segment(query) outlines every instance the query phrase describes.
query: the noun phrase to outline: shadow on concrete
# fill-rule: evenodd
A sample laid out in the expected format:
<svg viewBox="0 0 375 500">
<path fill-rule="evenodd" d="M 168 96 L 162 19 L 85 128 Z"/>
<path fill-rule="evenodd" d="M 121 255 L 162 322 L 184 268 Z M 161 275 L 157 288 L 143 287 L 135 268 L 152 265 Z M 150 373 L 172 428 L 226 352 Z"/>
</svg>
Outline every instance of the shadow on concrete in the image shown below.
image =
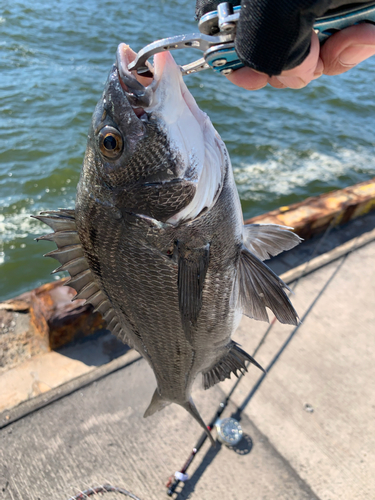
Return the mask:
<svg viewBox="0 0 375 500">
<path fill-rule="evenodd" d="M 253 441 L 251 437 L 248 434 L 244 433 L 242 438 L 238 445 L 231 447 L 227 447 L 234 452 L 239 455 L 245 455 L 249 454 L 252 450 L 253 446 Z"/>
<path fill-rule="evenodd" d="M 176 490 L 178 500 L 188 499 L 192 493 L 193 493 L 198 482 L 201 478 L 205 471 L 214 460 L 219 453 L 222 447 L 221 443 L 217 442 L 215 447 L 211 446 L 206 453 L 200 464 L 188 481 L 184 485 L 180 491 Z"/>
<path fill-rule="evenodd" d="M 262 374 L 254 385 L 252 389 L 235 412 L 231 413 L 231 417 L 240 422 L 242 417 L 243 412 L 257 391 L 260 387 L 266 376 L 277 362 L 283 353 L 297 333 L 300 327 L 313 309 L 318 300 L 321 298 L 327 288 L 341 268 L 346 260 L 347 256 L 344 256 L 339 264 L 327 280 L 306 311 L 301 319 L 301 321 L 292 331 L 266 368 L 266 372 Z M 220 451 L 221 445 L 217 442 L 217 447 L 208 449 L 201 463 L 190 479 L 183 488 L 176 498 L 187 499 L 189 495 L 194 489 L 197 483 L 202 476 L 205 470 L 213 461 Z M 233 451 L 240 454 L 246 454 L 251 452 L 252 446 L 252 441 L 249 435 L 247 439 L 240 442 L 237 450 L 233 447 Z M 229 393 L 232 394 L 240 380 L 239 378 L 235 385 Z M 231 398 L 228 394 L 227 398 Z"/>
<path fill-rule="evenodd" d="M 330 227 L 327 231 L 299 244 L 298 246 L 267 261 L 267 265 L 277 274 L 282 274 L 299 265 L 306 263 L 311 259 L 323 254 L 363 234 L 372 230 L 375 226 L 375 210 L 365 215 L 344 224 Z"/>
<path fill-rule="evenodd" d="M 96 333 L 74 342 L 72 342 L 56 350 L 61 355 L 80 361 L 89 366 L 101 366 L 125 354 L 130 348 L 119 340 L 107 330 L 103 329 L 96 332 Z"/>
</svg>

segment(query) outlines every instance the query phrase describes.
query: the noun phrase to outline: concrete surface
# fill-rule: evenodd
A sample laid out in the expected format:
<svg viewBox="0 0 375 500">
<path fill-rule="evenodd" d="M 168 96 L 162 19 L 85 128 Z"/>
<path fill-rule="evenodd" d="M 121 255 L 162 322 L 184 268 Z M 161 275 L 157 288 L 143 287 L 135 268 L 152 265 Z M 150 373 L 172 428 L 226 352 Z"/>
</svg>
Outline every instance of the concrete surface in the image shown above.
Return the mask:
<svg viewBox="0 0 375 500">
<path fill-rule="evenodd" d="M 108 482 L 128 489 L 142 499 L 157 499 L 166 497 L 165 483 L 170 475 L 182 465 L 201 430 L 184 410 L 177 407 L 169 407 L 153 418 L 143 419 L 142 415 L 154 390 L 154 377 L 145 362 L 141 361 L 67 397 L 52 405 L 17 422 L 2 430 L 0 441 L 0 457 L 3 467 L 1 471 L 0 488 L 4 490 L 4 499 L 68 499 L 73 493 L 90 486 Z M 254 451 L 243 455 L 221 448 L 211 450 L 207 444 L 191 469 L 192 477 L 182 498 L 192 497 L 203 499 L 224 498 L 220 495 L 225 492 L 227 498 L 247 498 L 250 483 L 252 491 L 261 493 L 257 498 L 304 499 L 317 499 L 310 490 L 267 440 L 245 417 L 242 423 L 245 433 L 252 438 Z M 204 395 L 203 391 L 196 395 L 196 400 L 205 418 L 209 418 L 222 392 L 217 388 Z M 207 453 L 202 465 L 200 459 Z"/>
<path fill-rule="evenodd" d="M 249 398 L 253 384 L 251 377 L 245 377 L 233 399 L 236 405 L 244 408 L 244 412 L 275 447 L 299 475 L 322 500 L 362 500 L 375 499 L 375 422 L 374 418 L 375 400 L 374 382 L 375 378 L 375 306 L 375 272 L 374 267 L 375 243 L 372 243 L 304 278 L 297 287 L 294 302 L 300 314 L 312 305 L 311 310 L 279 359 L 255 394 Z M 267 366 L 278 343 L 282 342 L 286 333 L 280 324 L 273 329 L 272 335 L 275 340 L 266 343 L 256 359 Z M 245 321 L 238 332 L 239 342 L 246 339 Z M 314 305 L 314 300 L 323 289 L 322 294 Z"/>
<path fill-rule="evenodd" d="M 36 356 L 13 368 L 0 374 L 0 414 L 5 411 L 63 384 L 75 378 L 87 373 L 104 364 L 124 354 L 129 348 L 105 330 L 84 338 L 73 344 L 69 344 L 56 351 L 52 351 Z"/>
<path fill-rule="evenodd" d="M 189 469 L 190 479 L 176 497 L 180 499 L 277 500 L 370 500 L 375 498 L 375 426 L 374 422 L 375 338 L 374 334 L 375 314 L 375 242 L 301 279 L 297 284 L 293 301 L 303 321 L 301 327 L 295 328 L 274 323 L 255 358 L 269 370 L 265 379 L 253 366 L 241 381 L 224 416 L 237 415 L 247 437 L 236 451 L 224 447 L 210 448 L 207 441 Z M 147 419 L 141 418 L 155 387 L 154 377 L 144 361 L 139 361 L 67 396 L 7 426 L 0 431 L 0 492 L 5 500 L 64 500 L 87 487 L 108 482 L 127 489 L 143 500 L 167 498 L 164 484 L 169 476 L 182 466 L 200 434 L 200 428 L 182 408 L 171 406 Z M 209 422 L 219 403 L 232 386 L 233 381 L 227 381 L 207 391 L 195 387 L 194 398 L 204 419 Z M 234 337 L 251 355 L 267 330 L 267 324 L 244 319 Z M 104 498 L 116 498 L 107 493 Z"/>
<path fill-rule="evenodd" d="M 299 245 L 290 251 L 282 253 L 266 262 L 278 275 L 282 274 L 296 267 L 309 261 L 313 258 L 328 252 L 341 245 L 365 233 L 369 232 L 375 228 L 375 210 L 366 215 L 353 220 L 345 224 L 338 226 L 331 226 L 323 233 L 312 237 L 311 239 L 304 241 Z"/>
<path fill-rule="evenodd" d="M 11 369 L 0 368 L 0 428 L 2 412 L 62 384 L 93 369 L 121 356 L 126 350 L 125 346 L 105 330 L 101 330 L 96 333 L 81 338 L 64 346 L 56 351 L 48 352 L 38 356 L 34 356 Z M 333 227 L 322 235 L 303 242 L 297 247 L 270 260 L 266 263 L 289 284 L 290 274 L 307 273 L 315 262 L 320 266 L 323 255 L 329 259 L 333 252 L 345 247 L 345 243 L 350 246 L 355 241 L 359 242 L 367 235 L 372 235 L 371 229 L 375 226 L 375 211 L 365 216 L 350 222 L 340 227 Z M 18 351 L 18 344 L 31 346 L 30 341 L 18 335 L 17 342 L 13 338 L 14 345 L 12 349 Z M 27 315 L 15 311 L 11 317 L 18 321 Z M 19 309 L 21 305 L 16 300 L 14 305 Z M 3 311 L 4 314 L 10 315 L 11 311 Z M 87 316 L 86 311 L 82 320 Z M 0 353 L 2 345 L 0 342 Z"/>
</svg>

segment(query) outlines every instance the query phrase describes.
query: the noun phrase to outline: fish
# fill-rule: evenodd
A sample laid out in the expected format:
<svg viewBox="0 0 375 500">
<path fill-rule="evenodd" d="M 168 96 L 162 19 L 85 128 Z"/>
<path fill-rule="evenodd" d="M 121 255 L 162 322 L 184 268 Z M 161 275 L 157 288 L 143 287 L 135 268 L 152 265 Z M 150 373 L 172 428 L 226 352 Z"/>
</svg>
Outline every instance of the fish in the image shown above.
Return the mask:
<svg viewBox="0 0 375 500">
<path fill-rule="evenodd" d="M 135 54 L 128 45 L 120 44 L 101 97 L 93 114 L 74 208 L 43 212 L 35 217 L 52 228 L 53 233 L 38 238 L 55 242 L 58 248 L 47 254 L 61 263 L 54 272 L 69 271 L 70 279 L 66 284 L 78 292 L 73 300 L 84 299 L 100 312 L 112 333 L 143 356 L 153 370 L 157 385 L 144 417 L 148 417 L 172 403 L 178 404 L 190 413 L 205 431 L 214 445 L 214 440 L 198 411 L 191 396 L 192 385 L 200 373 L 205 390 L 234 375 L 247 371 L 248 364 L 262 367 L 231 338 L 244 314 L 256 320 L 268 321 L 268 308 L 281 323 L 296 325 L 300 319 L 287 295 L 288 287 L 263 261 L 297 245 L 302 240 L 289 228 L 272 224 L 244 224 L 240 202 L 227 149 L 206 113 L 200 109 L 182 78 L 180 70 L 169 51 L 154 55 L 153 78 L 139 77 L 127 69 Z"/>
</svg>

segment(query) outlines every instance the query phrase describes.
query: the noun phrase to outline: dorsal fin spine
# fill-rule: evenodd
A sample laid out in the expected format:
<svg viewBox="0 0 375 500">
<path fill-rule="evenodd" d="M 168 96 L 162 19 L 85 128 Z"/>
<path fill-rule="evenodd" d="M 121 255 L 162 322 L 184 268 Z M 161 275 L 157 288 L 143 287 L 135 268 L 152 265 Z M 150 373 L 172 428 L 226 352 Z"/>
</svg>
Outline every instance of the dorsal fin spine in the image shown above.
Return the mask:
<svg viewBox="0 0 375 500">
<path fill-rule="evenodd" d="M 50 226 L 54 232 L 36 239 L 43 240 L 54 241 L 58 248 L 46 254 L 45 256 L 51 257 L 59 261 L 62 265 L 53 271 L 52 274 L 62 271 L 68 271 L 71 277 L 64 285 L 70 286 L 75 289 L 77 293 L 72 300 L 85 299 L 95 307 L 94 311 L 99 311 L 109 326 L 113 327 L 113 333 L 118 333 L 122 331 L 122 328 L 115 311 L 105 294 L 101 291 L 90 269 L 82 248 L 76 226 L 75 217 L 75 211 L 67 209 L 58 209 L 60 210 L 43 212 L 36 216 L 31 216 Z"/>
</svg>

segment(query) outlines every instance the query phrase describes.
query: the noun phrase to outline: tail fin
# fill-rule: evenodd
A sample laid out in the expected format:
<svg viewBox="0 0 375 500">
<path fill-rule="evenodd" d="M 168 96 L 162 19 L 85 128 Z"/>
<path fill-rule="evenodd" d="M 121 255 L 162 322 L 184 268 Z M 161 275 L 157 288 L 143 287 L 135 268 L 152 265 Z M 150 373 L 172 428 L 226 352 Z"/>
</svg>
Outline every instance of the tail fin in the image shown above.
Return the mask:
<svg viewBox="0 0 375 500">
<path fill-rule="evenodd" d="M 190 415 L 196 420 L 205 431 L 211 442 L 212 446 L 216 445 L 211 433 L 205 424 L 198 411 L 191 397 L 190 400 L 180 405 L 187 410 Z M 149 406 L 144 414 L 144 418 L 154 414 L 156 412 L 161 410 L 165 407 L 171 403 L 161 397 L 159 393 L 157 388 L 153 395 L 151 402 Z"/>
<path fill-rule="evenodd" d="M 161 397 L 158 391 L 158 389 L 156 389 L 154 393 L 151 401 L 146 411 L 145 412 L 143 417 L 146 418 L 161 410 L 170 404 L 170 402 L 166 400 Z"/>
<path fill-rule="evenodd" d="M 205 431 L 211 442 L 211 445 L 215 447 L 216 445 L 215 440 L 214 440 L 210 431 L 204 422 L 199 413 L 191 397 L 190 400 L 183 404 L 181 406 L 186 409 L 191 416 L 196 420 Z"/>
</svg>

